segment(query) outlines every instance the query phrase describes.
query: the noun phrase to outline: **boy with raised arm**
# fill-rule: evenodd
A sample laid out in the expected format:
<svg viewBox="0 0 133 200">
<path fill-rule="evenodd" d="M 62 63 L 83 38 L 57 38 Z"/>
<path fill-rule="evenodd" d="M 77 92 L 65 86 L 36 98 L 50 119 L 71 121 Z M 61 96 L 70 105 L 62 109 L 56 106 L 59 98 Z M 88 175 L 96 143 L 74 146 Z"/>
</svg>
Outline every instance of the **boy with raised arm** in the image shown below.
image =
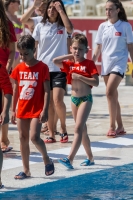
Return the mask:
<svg viewBox="0 0 133 200">
<path fill-rule="evenodd" d="M 72 145 L 71 150 L 67 158 L 59 159 L 58 161 L 65 166 L 70 169 L 74 169 L 73 168 L 72 164 L 75 156 L 82 142 L 83 145 L 85 149 L 87 155 L 87 159 L 83 160 L 85 161 L 80 164 L 83 166 L 87 166 L 92 165 L 94 164 L 94 160 L 93 155 L 91 150 L 90 141 L 87 133 L 87 129 L 86 122 L 88 118 L 92 105 L 93 99 L 92 101 L 92 97 L 91 90 L 93 86 L 98 86 L 99 83 L 98 72 L 94 63 L 92 60 L 85 59 L 85 55 L 88 51 L 88 42 L 86 37 L 82 34 L 76 34 L 72 39 L 72 45 L 70 48 L 70 50 L 72 54 L 60 56 L 53 59 L 54 64 L 62 69 L 62 71 L 66 73 L 67 75 L 67 82 L 72 85 L 71 102 L 72 112 L 75 122 L 75 126 L 74 137 Z"/>
</svg>

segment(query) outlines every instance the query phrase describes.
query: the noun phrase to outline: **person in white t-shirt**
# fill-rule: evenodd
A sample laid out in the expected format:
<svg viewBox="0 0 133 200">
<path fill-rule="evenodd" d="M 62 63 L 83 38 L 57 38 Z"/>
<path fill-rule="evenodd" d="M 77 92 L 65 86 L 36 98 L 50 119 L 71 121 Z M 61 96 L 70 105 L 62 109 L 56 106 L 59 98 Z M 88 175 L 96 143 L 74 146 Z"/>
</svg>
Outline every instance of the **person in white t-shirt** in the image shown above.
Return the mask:
<svg viewBox="0 0 133 200">
<path fill-rule="evenodd" d="M 68 135 L 66 129 L 66 122 L 65 124 L 66 116 L 66 109 L 65 105 L 63 101 L 64 96 L 66 87 L 66 73 L 62 72 L 61 71 L 52 61 L 55 57 L 67 54 L 67 38 L 68 34 L 71 34 L 73 30 L 73 27 L 68 17 L 66 12 L 62 1 L 60 0 L 49 0 L 47 6 L 46 11 L 44 14 L 42 22 L 37 24 L 33 32 L 33 36 L 36 41 L 37 47 L 37 59 L 40 60 L 48 65 L 50 73 L 51 98 L 50 102 L 49 111 L 48 128 L 49 126 L 49 137 L 48 137 L 43 141 L 46 143 L 51 143 L 56 142 L 55 138 L 54 129 L 54 120 L 55 108 L 61 124 L 60 132 L 61 137 L 60 142 L 63 143 L 68 142 Z"/>
<path fill-rule="evenodd" d="M 33 33 L 35 26 L 42 21 L 44 14 L 46 10 L 46 5 L 47 7 L 48 0 L 34 0 L 32 5 L 31 6 L 22 16 L 20 20 L 22 23 L 28 26 L 30 31 L 32 32 L 30 33 Z M 54 131 L 55 135 L 59 133 L 57 130 L 57 125 L 58 117 L 56 113 L 55 112 L 54 121 Z M 50 134 L 49 133 L 48 127 L 46 122 L 45 124 L 43 124 L 41 131 L 42 132 L 46 135 Z M 67 43 L 68 53 L 70 53 L 71 38 L 71 34 L 67 34 Z M 35 17 L 31 17 L 33 13 L 34 13 L 37 8 L 40 11 L 40 15 L 39 15 Z M 67 91 L 67 88 L 66 89 Z"/>
<path fill-rule="evenodd" d="M 107 21 L 100 24 L 95 41 L 97 45 L 95 51 L 94 50 L 93 60 L 96 61 L 101 53 L 102 57 L 101 75 L 103 76 L 105 84 L 106 84 L 106 94 L 108 102 L 108 105 L 110 117 L 110 127 L 108 133 L 107 131 L 107 136 L 114 137 L 125 134 L 126 133 L 124 129 L 121 117 L 121 113 L 120 106 L 118 100 L 118 93 L 117 89 L 125 73 L 128 59 L 128 51 L 129 51 L 132 62 L 133 62 L 133 41 L 132 28 L 130 24 L 128 22 L 126 14 L 121 2 L 118 0 L 108 0 L 106 3 L 106 15 L 108 20 Z M 117 122 L 117 127 L 116 129 L 115 122 Z"/>
</svg>

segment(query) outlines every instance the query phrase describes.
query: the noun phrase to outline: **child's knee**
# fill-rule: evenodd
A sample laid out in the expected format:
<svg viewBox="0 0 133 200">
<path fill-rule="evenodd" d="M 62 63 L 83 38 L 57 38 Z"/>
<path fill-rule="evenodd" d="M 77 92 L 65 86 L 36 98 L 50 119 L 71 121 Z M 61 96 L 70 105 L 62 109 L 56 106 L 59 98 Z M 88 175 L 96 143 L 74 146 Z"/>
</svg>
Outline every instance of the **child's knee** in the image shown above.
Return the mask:
<svg viewBox="0 0 133 200">
<path fill-rule="evenodd" d="M 80 134 L 83 132 L 83 127 L 79 126 L 78 126 L 76 127 L 75 128 L 75 133 Z"/>
<path fill-rule="evenodd" d="M 63 100 L 64 99 L 59 98 L 55 98 L 57 99 L 54 99 L 54 103 L 55 107 L 62 107 L 64 103 Z"/>
<path fill-rule="evenodd" d="M 22 134 L 19 135 L 20 142 L 29 142 L 29 138 L 26 136 Z"/>
<path fill-rule="evenodd" d="M 110 89 L 106 90 L 106 94 L 107 98 L 112 98 L 116 95 L 115 94 L 114 90 L 108 90 Z"/>
<path fill-rule="evenodd" d="M 35 144 L 39 142 L 40 138 L 39 136 L 31 136 L 31 140 L 33 144 Z"/>
</svg>

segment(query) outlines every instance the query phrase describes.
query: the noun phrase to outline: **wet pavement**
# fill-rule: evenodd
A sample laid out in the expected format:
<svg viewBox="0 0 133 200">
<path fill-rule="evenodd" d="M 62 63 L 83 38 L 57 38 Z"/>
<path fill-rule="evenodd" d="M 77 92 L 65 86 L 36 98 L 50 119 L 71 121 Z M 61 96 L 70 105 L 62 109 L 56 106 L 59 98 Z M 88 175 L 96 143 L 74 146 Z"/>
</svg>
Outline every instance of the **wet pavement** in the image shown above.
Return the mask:
<svg viewBox="0 0 133 200">
<path fill-rule="evenodd" d="M 90 200 L 93 199 L 98 200 L 133 199 L 133 156 L 131 156 L 133 151 L 133 86 L 125 86 L 125 81 L 123 80 L 119 87 L 119 100 L 121 107 L 122 116 L 124 127 L 127 132 L 127 134 L 121 137 L 111 138 L 106 137 L 106 134 L 109 128 L 109 116 L 106 97 L 105 94 L 105 87 L 102 79 L 100 77 L 100 83 L 99 87 L 93 89 L 93 97 L 94 103 L 89 117 L 87 121 L 88 132 L 91 142 L 92 149 L 96 165 L 87 167 L 80 166 L 80 163 L 86 158 L 84 149 L 81 145 L 73 164 L 75 170 L 68 170 L 56 161 L 61 157 L 66 157 L 70 150 L 71 144 L 73 140 L 74 126 L 74 121 L 71 112 L 70 87 L 68 87 L 68 94 L 64 99 L 67 109 L 67 120 L 66 118 L 67 129 L 69 136 L 69 142 L 64 144 L 59 143 L 60 138 L 57 134 L 56 138 L 57 142 L 52 144 L 46 144 L 49 156 L 54 160 L 55 166 L 55 174 L 47 178 L 45 175 L 44 165 L 40 154 L 31 142 L 30 145 L 31 149 L 30 160 L 31 178 L 23 180 L 15 180 L 14 176 L 24 169 L 22 169 L 22 162 L 20 154 L 18 132 L 17 127 L 11 124 L 9 126 L 9 133 L 10 145 L 14 149 L 8 153 L 4 153 L 4 158 L 2 176 L 2 181 L 6 188 L 0 190 L 0 199 L 25 199 L 23 200 L 38 199 L 56 200 L 70 199 L 79 200 L 86 199 Z M 45 137 L 42 133 L 41 136 L 44 140 Z M 58 131 L 60 125 L 58 122 Z"/>
</svg>

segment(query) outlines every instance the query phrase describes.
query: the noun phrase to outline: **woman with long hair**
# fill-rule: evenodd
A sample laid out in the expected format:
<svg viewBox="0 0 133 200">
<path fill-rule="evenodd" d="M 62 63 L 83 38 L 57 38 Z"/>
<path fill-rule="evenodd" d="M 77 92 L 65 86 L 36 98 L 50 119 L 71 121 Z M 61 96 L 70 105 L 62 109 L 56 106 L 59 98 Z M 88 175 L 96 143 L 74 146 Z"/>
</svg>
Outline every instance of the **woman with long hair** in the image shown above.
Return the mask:
<svg viewBox="0 0 133 200">
<path fill-rule="evenodd" d="M 122 4 L 119 0 L 108 0 L 106 3 L 106 11 L 107 21 L 100 24 L 97 35 L 95 41 L 97 45 L 95 50 L 94 53 L 93 60 L 96 61 L 101 53 L 102 55 L 102 60 L 101 75 L 103 76 L 106 87 L 106 93 L 108 104 L 110 119 L 110 125 L 109 129 L 107 133 L 107 136 L 112 137 L 114 137 L 125 134 L 126 132 L 124 128 L 121 116 L 121 111 L 120 106 L 118 100 L 118 93 L 117 89 L 124 76 L 126 69 L 128 57 L 128 51 L 129 51 L 132 62 L 133 62 L 133 41 L 132 28 L 130 24 L 128 22 L 126 14 Z M 116 125 L 116 121 L 117 123 L 117 128 Z"/>
<path fill-rule="evenodd" d="M 32 33 L 34 29 L 34 28 L 38 23 L 42 21 L 44 14 L 46 11 L 48 0 L 34 0 L 34 1 L 31 7 L 30 6 L 27 10 L 22 16 L 20 20 L 23 24 L 27 25 L 31 31 Z M 46 135 L 49 135 L 49 132 L 47 123 L 43 124 L 41 131 L 42 132 Z M 55 112 L 54 121 L 54 133 L 57 134 L 58 134 L 57 128 L 57 124 L 58 118 L 57 114 Z M 68 52 L 70 53 L 71 38 L 71 34 L 68 34 L 67 36 L 67 40 Z M 31 17 L 33 13 L 34 13 L 37 8 L 40 12 L 40 15 L 35 17 Z"/>
<path fill-rule="evenodd" d="M 27 25 L 31 32 L 32 33 L 33 33 L 35 26 L 42 21 L 45 11 L 46 13 L 46 9 L 48 1 L 49 0 L 34 0 L 33 4 L 29 7 L 25 13 L 21 16 L 20 20 L 23 24 Z M 41 132 L 45 134 L 45 135 L 49 135 L 49 132 L 47 123 L 44 123 L 42 126 Z M 57 124 L 58 118 L 57 114 L 55 114 L 54 121 L 54 130 L 55 134 L 58 134 L 57 128 Z M 35 11 L 37 8 L 40 13 L 38 16 L 32 17 L 31 17 Z"/>
<path fill-rule="evenodd" d="M 16 38 L 13 25 L 6 15 L 2 0 L 0 0 L 0 65 L 3 67 L 5 67 L 8 73 L 9 74 L 11 70 L 14 60 L 15 52 L 15 46 Z M 1 148 L 3 152 L 6 152 L 12 149 L 8 147 L 9 143 L 10 143 L 8 137 L 8 124 L 4 124 L 6 125 L 3 125 L 1 129 L 2 129 L 1 142 Z"/>
<path fill-rule="evenodd" d="M 66 54 L 67 54 L 67 35 L 72 33 L 73 29 L 73 27 L 68 17 L 66 12 L 62 1 L 60 0 L 49 0 L 47 4 L 46 11 L 43 17 L 42 22 L 37 24 L 35 28 L 33 34 L 34 39 L 35 37 L 37 48 L 37 59 L 42 61 L 48 65 L 50 73 L 51 99 L 50 98 L 49 113 L 48 123 L 49 131 L 49 137 L 48 137 L 43 141 L 46 143 L 51 143 L 56 142 L 55 138 L 54 129 L 54 121 L 55 109 L 58 116 L 60 120 L 61 125 L 60 132 L 61 137 L 60 142 L 63 143 L 68 142 L 68 135 L 66 129 L 66 122 L 65 124 L 66 116 L 66 109 L 65 105 L 63 101 L 64 96 L 66 87 L 66 74 L 59 69 L 52 61 L 54 57 L 59 56 Z"/>
</svg>

